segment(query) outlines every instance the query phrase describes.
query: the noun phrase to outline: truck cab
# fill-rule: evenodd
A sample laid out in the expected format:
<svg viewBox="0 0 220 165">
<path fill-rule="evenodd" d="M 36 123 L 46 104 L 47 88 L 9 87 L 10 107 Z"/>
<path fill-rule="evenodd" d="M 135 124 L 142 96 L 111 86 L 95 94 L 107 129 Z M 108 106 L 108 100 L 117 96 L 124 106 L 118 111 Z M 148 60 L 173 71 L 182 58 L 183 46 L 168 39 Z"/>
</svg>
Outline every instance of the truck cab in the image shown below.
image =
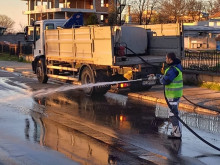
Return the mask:
<svg viewBox="0 0 220 165">
<path fill-rule="evenodd" d="M 47 20 L 35 21 L 32 26 L 27 26 L 25 29 L 25 37 L 27 42 L 32 42 L 33 44 L 33 53 L 34 57 L 36 57 L 40 56 L 45 55 L 45 50 L 44 46 L 45 42 L 44 35 L 44 30 L 55 29 L 62 27 L 63 25 L 66 21 L 65 19 L 58 19 L 56 20 Z"/>
</svg>

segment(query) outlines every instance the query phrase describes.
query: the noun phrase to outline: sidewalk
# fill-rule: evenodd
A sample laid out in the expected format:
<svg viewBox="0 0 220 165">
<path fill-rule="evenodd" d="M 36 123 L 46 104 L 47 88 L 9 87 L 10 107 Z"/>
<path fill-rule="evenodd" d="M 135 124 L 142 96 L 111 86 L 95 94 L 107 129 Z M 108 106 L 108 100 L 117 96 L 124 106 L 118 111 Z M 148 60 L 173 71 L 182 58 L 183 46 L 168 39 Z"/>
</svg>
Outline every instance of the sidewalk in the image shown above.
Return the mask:
<svg viewBox="0 0 220 165">
<path fill-rule="evenodd" d="M 194 86 L 185 86 L 183 92 L 185 97 L 194 103 L 203 106 L 208 107 L 206 108 L 201 108 L 190 103 L 186 100 L 183 98 L 181 98 L 179 107 L 185 110 L 186 110 L 199 113 L 206 113 L 214 115 L 219 115 L 220 113 L 220 91 L 216 91 L 203 88 Z M 163 87 L 158 85 L 153 87 L 148 91 L 129 93 L 128 96 L 131 97 L 143 100 L 154 101 L 154 102 L 166 104 L 163 94 Z M 25 76 L 32 77 L 36 77 L 36 76 L 32 71 L 31 63 L 26 63 L 11 61 L 0 61 L 0 69 L 5 70 L 12 72 L 16 72 L 20 73 Z M 211 110 L 209 109 L 214 109 L 215 111 Z"/>
<path fill-rule="evenodd" d="M 11 72 L 17 72 L 22 74 L 26 76 L 35 76 L 35 74 L 33 74 L 31 63 L 27 63 L 12 61 L 0 61 L 0 69 L 5 70 Z"/>
<path fill-rule="evenodd" d="M 179 108 L 182 109 L 192 112 L 199 113 L 218 115 L 220 114 L 220 92 L 199 87 L 193 86 L 184 86 L 183 95 L 189 100 L 195 104 L 200 105 L 196 106 L 192 104 L 182 97 L 180 101 Z M 127 94 L 131 97 L 137 98 L 143 100 L 153 101 L 157 103 L 167 104 L 166 103 L 163 93 L 163 86 L 153 86 L 149 91 L 140 92 L 132 93 Z M 206 107 L 208 108 L 203 108 L 199 107 L 200 106 Z"/>
</svg>

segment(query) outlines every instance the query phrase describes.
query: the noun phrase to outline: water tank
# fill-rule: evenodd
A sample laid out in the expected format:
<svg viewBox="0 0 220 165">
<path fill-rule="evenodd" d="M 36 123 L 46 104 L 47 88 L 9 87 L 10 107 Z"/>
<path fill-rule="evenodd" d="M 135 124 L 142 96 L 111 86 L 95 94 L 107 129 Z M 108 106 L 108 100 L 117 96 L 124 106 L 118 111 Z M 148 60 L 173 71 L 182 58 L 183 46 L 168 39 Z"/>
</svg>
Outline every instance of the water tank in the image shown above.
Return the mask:
<svg viewBox="0 0 220 165">
<path fill-rule="evenodd" d="M 127 26 L 123 26 L 118 29 L 119 30 L 120 28 L 120 33 L 118 31 L 117 33 L 115 37 L 116 39 L 117 37 L 117 42 L 124 43 L 126 43 L 127 47 L 133 51 L 137 54 L 146 54 L 148 42 L 147 36 L 147 32 L 146 29 L 138 27 Z M 127 54 L 133 54 L 132 52 L 128 50 Z"/>
</svg>

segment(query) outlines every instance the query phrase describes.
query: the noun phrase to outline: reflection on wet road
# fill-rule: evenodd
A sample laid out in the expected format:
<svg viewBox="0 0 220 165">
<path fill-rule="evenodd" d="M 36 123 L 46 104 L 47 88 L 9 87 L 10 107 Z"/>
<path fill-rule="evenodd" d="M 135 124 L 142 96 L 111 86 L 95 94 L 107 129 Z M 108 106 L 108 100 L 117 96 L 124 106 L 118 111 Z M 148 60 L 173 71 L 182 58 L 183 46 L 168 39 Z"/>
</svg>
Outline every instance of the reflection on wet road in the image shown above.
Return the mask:
<svg viewBox="0 0 220 165">
<path fill-rule="evenodd" d="M 201 163 L 196 159 L 191 159 L 180 156 L 185 153 L 181 150 L 182 142 L 179 140 L 174 140 L 170 141 L 166 138 L 166 134 L 171 130 L 167 130 L 168 121 L 167 120 L 167 108 L 163 107 L 163 105 L 158 105 L 136 102 L 128 99 L 127 97 L 109 93 L 101 98 L 90 98 L 78 92 L 71 91 L 69 92 L 61 93 L 43 98 L 35 100 L 45 106 L 45 111 L 49 116 L 42 118 L 42 121 L 46 120 L 57 122 L 62 125 L 72 128 L 98 140 L 108 144 L 113 147 L 118 148 L 130 153 L 135 153 L 134 156 L 152 161 L 160 164 L 161 163 L 169 164 L 172 162 L 194 162 Z M 213 116 L 208 117 L 204 115 L 193 114 L 185 112 L 181 112 L 181 116 L 189 125 L 201 129 L 204 122 L 206 128 L 205 131 L 213 131 L 218 134 L 220 133 L 219 126 L 219 117 Z M 61 138 L 58 137 L 65 135 L 55 134 L 58 136 L 50 135 L 49 128 L 47 132 L 44 141 L 47 141 L 46 136 Z M 199 153 L 193 153 L 195 157 Z M 184 129 L 187 134 L 191 134 Z M 187 136 L 182 137 L 187 140 Z M 201 124 L 193 123 L 196 121 Z M 216 135 L 217 141 L 220 141 Z M 200 141 L 197 143 L 203 145 Z M 72 142 L 70 139 L 69 146 Z M 50 130 L 55 130 L 53 127 Z M 208 121 L 210 124 L 206 125 Z M 215 129 L 212 129 L 214 125 Z"/>
<path fill-rule="evenodd" d="M 1 78 L 0 89 L 1 93 L 0 100 L 5 100 L 2 104 L 1 111 L 5 113 L 0 114 L 0 122 L 3 126 L 0 132 L 12 136 L 14 135 L 31 143 L 38 144 L 63 154 L 74 162 L 82 164 L 149 164 L 153 163 L 160 164 L 215 164 L 219 162 L 220 158 L 213 149 L 208 147 L 193 136 L 190 132 L 183 128 L 183 140 L 168 140 L 166 136 L 170 129 L 167 119 L 167 108 L 162 105 L 155 105 L 151 103 L 142 102 L 129 99 L 125 96 L 116 94 L 108 93 L 103 97 L 90 98 L 85 96 L 81 91 L 75 91 L 61 92 L 43 97 L 37 97 L 31 98 L 28 94 L 33 85 L 31 80 L 27 80 L 26 84 L 30 86 L 29 88 L 22 83 L 17 82 L 13 76 L 10 78 Z M 210 116 L 190 113 L 182 111 L 180 115 L 182 119 L 201 135 L 214 144 L 220 146 L 220 123 L 219 116 Z M 17 97 L 17 99 L 10 101 L 6 101 L 10 97 Z M 1 133 L 0 139 L 4 136 Z M 15 122 L 11 122 L 15 118 Z"/>
<path fill-rule="evenodd" d="M 64 138 L 69 148 L 65 147 L 66 154 L 70 157 L 74 155 L 78 154 L 77 158 L 81 157 L 80 163 L 83 163 L 84 159 L 90 159 L 85 155 L 91 148 L 91 142 L 87 143 L 85 142 L 78 144 L 83 138 L 78 138 L 70 131 L 72 133 L 67 133 L 62 129 L 57 127 L 59 124 L 62 128 L 64 126 L 72 130 L 76 130 L 90 137 L 110 146 L 110 148 L 119 149 L 128 154 L 128 151 L 135 150 L 147 154 L 152 157 L 152 153 L 146 151 L 125 141 L 124 138 L 120 137 L 120 134 L 124 134 L 128 135 L 133 133 L 135 134 L 140 131 L 144 133 L 146 131 L 156 127 L 151 124 L 153 117 L 151 117 L 154 113 L 153 109 L 149 106 L 149 111 L 144 110 L 147 106 L 139 107 L 139 111 L 133 110 L 133 105 L 125 105 L 127 97 L 122 96 L 117 99 L 113 98 L 109 93 L 106 97 L 98 98 L 91 98 L 79 93 L 71 91 L 50 96 L 40 99 L 35 98 L 36 102 L 40 103 L 45 106 L 45 112 L 47 113 L 47 117 L 42 117 L 40 118 L 44 126 L 45 131 L 43 140 L 44 145 L 49 146 L 54 149 L 61 151 L 64 145 L 57 146 Z M 109 153 L 106 149 L 100 152 L 99 146 L 93 145 L 92 149 L 93 153 L 93 159 L 97 159 L 97 162 L 101 161 L 102 163 L 97 164 L 106 164 L 110 154 L 114 156 L 118 162 L 122 163 L 123 159 L 116 154 L 116 152 Z M 139 157 L 134 153 L 131 157 L 135 157 L 136 161 L 139 161 Z M 141 125 L 147 127 L 142 127 L 144 130 L 136 130 L 136 127 L 140 127 Z M 137 164 L 137 162 L 128 161 L 132 164 Z M 141 118 L 143 117 L 143 120 L 137 120 L 137 118 Z M 131 106 L 127 111 L 126 106 Z M 95 152 L 104 154 L 101 156 Z M 76 148 L 80 145 L 81 150 Z M 127 158 L 124 163 L 128 162 Z M 37 121 L 38 117 L 34 117 Z M 144 118 L 145 116 L 149 116 L 145 119 Z M 78 152 L 82 150 L 82 153 Z"/>
</svg>

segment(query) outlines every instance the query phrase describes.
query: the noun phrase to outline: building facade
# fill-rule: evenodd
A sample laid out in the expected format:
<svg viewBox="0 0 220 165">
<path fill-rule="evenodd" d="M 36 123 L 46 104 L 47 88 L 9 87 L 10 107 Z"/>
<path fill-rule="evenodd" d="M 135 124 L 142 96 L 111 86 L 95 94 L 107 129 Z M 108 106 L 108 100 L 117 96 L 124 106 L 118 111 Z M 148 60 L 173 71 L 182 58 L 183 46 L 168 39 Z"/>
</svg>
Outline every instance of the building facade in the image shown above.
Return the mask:
<svg viewBox="0 0 220 165">
<path fill-rule="evenodd" d="M 184 45 L 185 49 L 201 49 L 205 50 L 210 49 L 214 50 L 218 47 L 217 38 L 219 36 L 220 32 L 220 28 L 216 26 L 210 26 L 213 25 L 213 20 L 209 20 L 211 21 L 196 22 L 198 23 L 190 24 L 184 24 Z"/>
<path fill-rule="evenodd" d="M 24 0 L 22 1 L 27 1 L 27 10 L 22 13 L 28 16 L 28 24 L 30 25 L 34 21 L 49 19 L 67 19 L 71 17 L 74 14 L 78 12 L 82 12 L 84 16 L 84 20 L 85 20 L 92 14 L 96 14 L 98 18 L 101 22 L 106 22 L 108 17 L 108 12 L 109 2 L 115 0 Z"/>
</svg>

